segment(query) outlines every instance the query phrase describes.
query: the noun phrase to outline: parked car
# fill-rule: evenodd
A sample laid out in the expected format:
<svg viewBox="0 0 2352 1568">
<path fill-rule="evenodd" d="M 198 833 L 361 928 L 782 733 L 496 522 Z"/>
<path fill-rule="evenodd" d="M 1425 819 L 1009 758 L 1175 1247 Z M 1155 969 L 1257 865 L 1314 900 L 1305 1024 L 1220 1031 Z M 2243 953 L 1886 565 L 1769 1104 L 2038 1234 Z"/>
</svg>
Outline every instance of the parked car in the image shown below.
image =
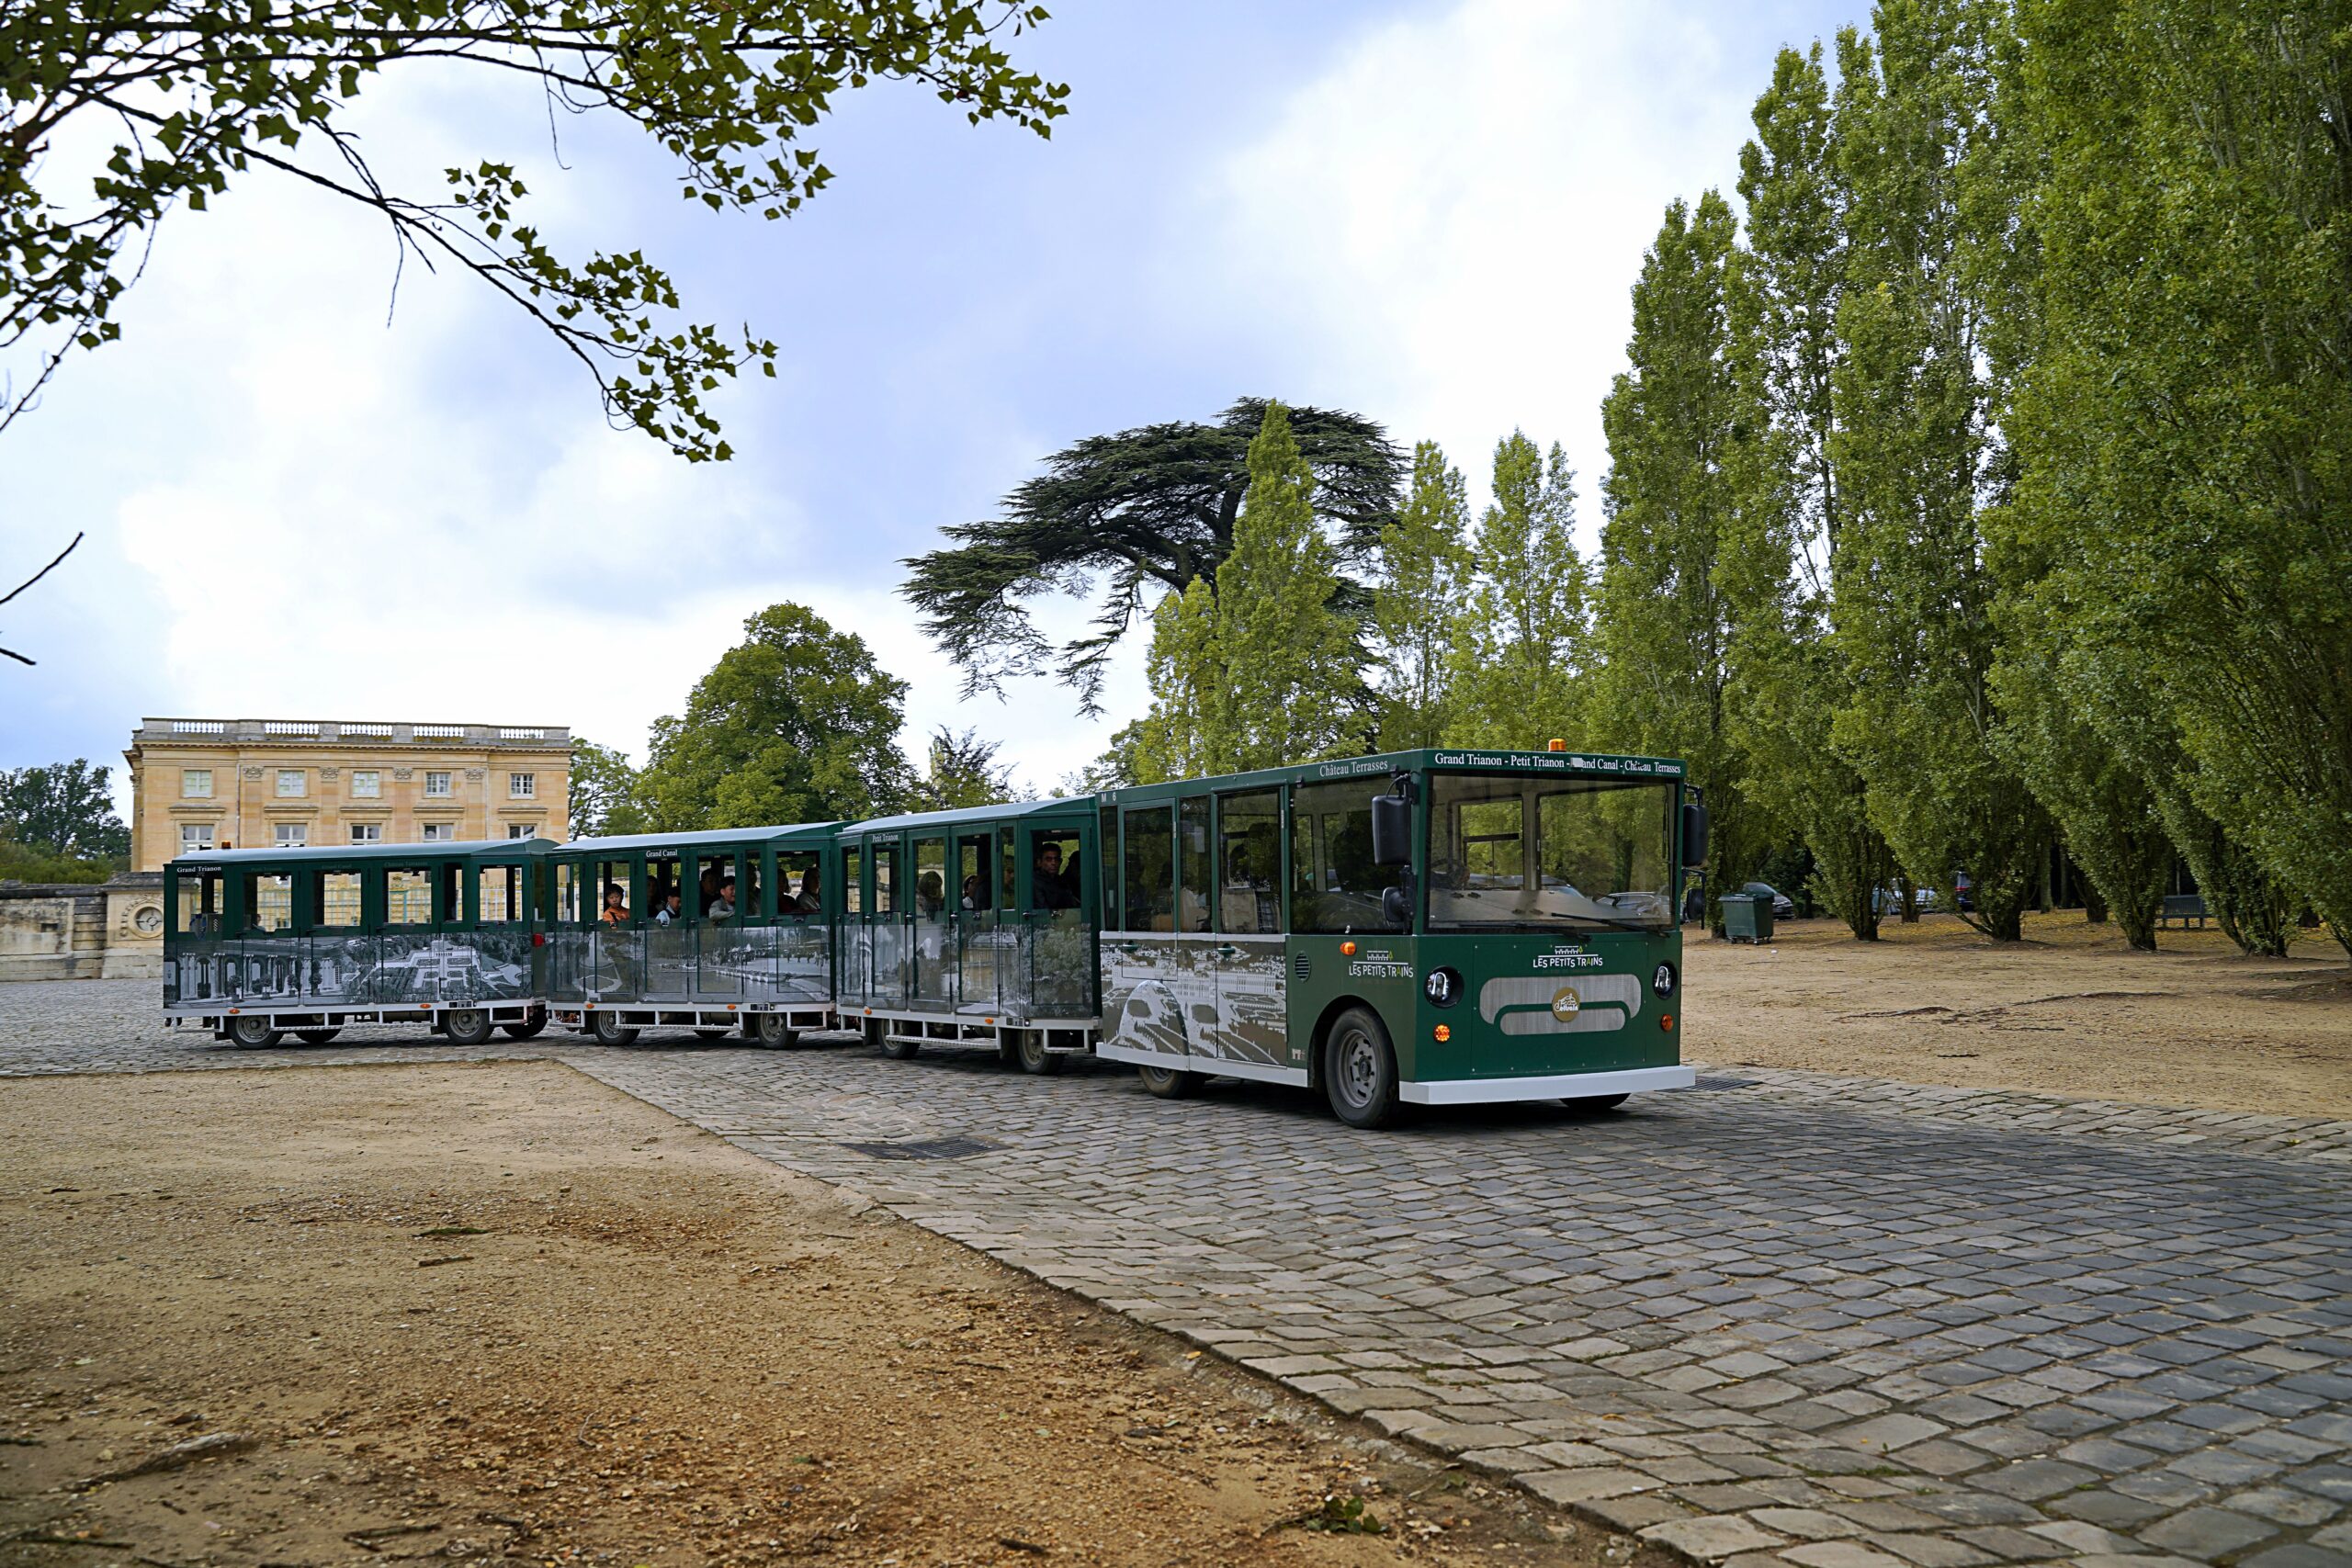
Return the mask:
<svg viewBox="0 0 2352 1568">
<path fill-rule="evenodd" d="M 1795 909 L 1793 901 L 1790 897 L 1761 882 L 1750 882 L 1742 886 L 1741 892 L 1752 896 L 1762 896 L 1770 897 L 1773 916 L 1777 921 L 1794 919 Z"/>
<path fill-rule="evenodd" d="M 1883 918 L 1900 915 L 1903 904 L 1903 894 L 1900 886 L 1890 886 L 1873 890 L 1873 910 Z M 1933 912 L 1940 907 L 1937 889 L 1921 886 L 1914 890 L 1917 909 L 1922 913 Z"/>
<path fill-rule="evenodd" d="M 1955 874 L 1953 888 L 1954 907 L 1962 913 L 1973 912 L 1974 908 L 1973 877 L 1964 872 Z"/>
</svg>

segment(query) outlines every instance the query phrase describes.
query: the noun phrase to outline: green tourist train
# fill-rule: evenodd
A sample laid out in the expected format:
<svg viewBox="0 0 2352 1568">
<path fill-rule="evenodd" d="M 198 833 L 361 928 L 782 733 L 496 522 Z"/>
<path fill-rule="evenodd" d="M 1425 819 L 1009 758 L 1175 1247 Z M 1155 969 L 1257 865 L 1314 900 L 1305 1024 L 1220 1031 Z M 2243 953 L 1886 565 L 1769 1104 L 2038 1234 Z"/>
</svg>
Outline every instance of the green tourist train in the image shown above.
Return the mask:
<svg viewBox="0 0 2352 1568">
<path fill-rule="evenodd" d="M 832 823 L 579 840 L 198 852 L 167 867 L 166 1011 L 243 1045 L 328 1037 L 345 1023 L 417 1020 L 463 1043 L 558 1023 L 620 1045 L 646 1028 L 681 1027 L 784 1046 L 806 1031 L 851 1028 L 888 1056 L 978 1048 L 1038 1074 L 1083 1055 L 1133 1065 L 1152 1094 L 1179 1098 L 1220 1077 L 1319 1089 L 1343 1122 L 1377 1127 L 1404 1107 L 1554 1099 L 1602 1107 L 1640 1090 L 1688 1086 L 1678 1035 L 1682 882 L 1705 853 L 1706 818 L 1676 761 L 1553 750 L 1419 750 L 960 810 Z"/>
</svg>

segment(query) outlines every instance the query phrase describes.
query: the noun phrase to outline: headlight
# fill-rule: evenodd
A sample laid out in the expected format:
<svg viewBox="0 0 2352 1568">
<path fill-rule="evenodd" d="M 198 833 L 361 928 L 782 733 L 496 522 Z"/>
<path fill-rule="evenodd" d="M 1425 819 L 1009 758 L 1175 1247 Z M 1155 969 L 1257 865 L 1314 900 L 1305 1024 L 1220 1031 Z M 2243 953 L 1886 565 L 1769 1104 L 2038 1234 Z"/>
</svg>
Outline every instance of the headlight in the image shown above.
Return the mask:
<svg viewBox="0 0 2352 1568">
<path fill-rule="evenodd" d="M 1676 988 L 1677 976 L 1674 966 L 1670 964 L 1662 962 L 1657 965 L 1653 978 L 1653 990 L 1660 998 L 1671 996 Z"/>
</svg>

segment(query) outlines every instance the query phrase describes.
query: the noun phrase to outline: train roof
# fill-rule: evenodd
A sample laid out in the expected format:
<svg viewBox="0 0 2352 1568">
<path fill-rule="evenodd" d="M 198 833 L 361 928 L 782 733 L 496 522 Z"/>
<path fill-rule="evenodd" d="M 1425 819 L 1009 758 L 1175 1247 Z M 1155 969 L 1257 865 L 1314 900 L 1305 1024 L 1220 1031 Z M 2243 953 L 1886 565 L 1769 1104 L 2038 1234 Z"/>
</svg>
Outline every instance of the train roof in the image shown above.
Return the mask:
<svg viewBox="0 0 2352 1568">
<path fill-rule="evenodd" d="M 1017 819 L 1035 815 L 1093 811 L 1095 803 L 1092 796 L 1057 796 L 1041 799 L 1005 802 L 970 807 L 892 815 L 839 826 L 842 833 L 882 832 L 913 829 L 931 824 L 945 825 Z"/>
<path fill-rule="evenodd" d="M 258 863 L 330 863 L 354 861 L 462 859 L 493 856 L 504 852 L 542 851 L 560 847 L 553 840 L 535 838 L 456 841 L 359 843 L 200 851 L 173 858 L 168 863 L 172 868 L 249 864 Z"/>
<path fill-rule="evenodd" d="M 820 839 L 828 837 L 842 824 L 831 821 L 822 823 L 763 826 L 575 839 L 553 847 L 561 852 L 642 851 L 689 847 L 700 844 L 764 843 L 805 835 Z"/>
</svg>

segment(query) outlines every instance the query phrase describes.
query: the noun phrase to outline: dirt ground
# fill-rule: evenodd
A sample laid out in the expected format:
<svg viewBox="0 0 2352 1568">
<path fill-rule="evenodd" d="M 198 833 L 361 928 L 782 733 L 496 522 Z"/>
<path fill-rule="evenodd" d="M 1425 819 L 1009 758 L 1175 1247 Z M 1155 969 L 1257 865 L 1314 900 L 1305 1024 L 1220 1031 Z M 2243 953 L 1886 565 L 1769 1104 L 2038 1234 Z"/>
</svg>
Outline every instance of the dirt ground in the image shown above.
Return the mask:
<svg viewBox="0 0 2352 1568">
<path fill-rule="evenodd" d="M 1364 1564 L 1442 1561 L 1617 1568 L 1655 1555 L 1460 1470 L 1430 1464 L 1169 1338 L 1128 1325 L 552 1065 L 500 1063 L 16 1080 L 0 1085 L 0 1562 L 51 1568 L 366 1563 L 503 1558 L 543 1564 Z M 1378 1535 L 1307 1528 L 1324 1518 L 1381 1527 Z"/>
<path fill-rule="evenodd" d="M 2217 930 L 2160 932 L 2157 953 L 2128 952 L 2112 924 L 2091 926 L 2077 911 L 2028 916 L 2023 943 L 1995 944 L 1948 914 L 1884 926 L 1880 942 L 1859 943 L 1834 919 L 1784 923 L 1770 945 L 1734 944 L 1694 935 L 1687 942 L 1683 1039 L 1686 1058 L 1713 1065 L 1783 1066 L 1926 1082 L 2298 1116 L 2352 1118 L 2352 966 L 2333 941 L 2299 942 L 2286 960 L 2245 958 Z"/>
</svg>

